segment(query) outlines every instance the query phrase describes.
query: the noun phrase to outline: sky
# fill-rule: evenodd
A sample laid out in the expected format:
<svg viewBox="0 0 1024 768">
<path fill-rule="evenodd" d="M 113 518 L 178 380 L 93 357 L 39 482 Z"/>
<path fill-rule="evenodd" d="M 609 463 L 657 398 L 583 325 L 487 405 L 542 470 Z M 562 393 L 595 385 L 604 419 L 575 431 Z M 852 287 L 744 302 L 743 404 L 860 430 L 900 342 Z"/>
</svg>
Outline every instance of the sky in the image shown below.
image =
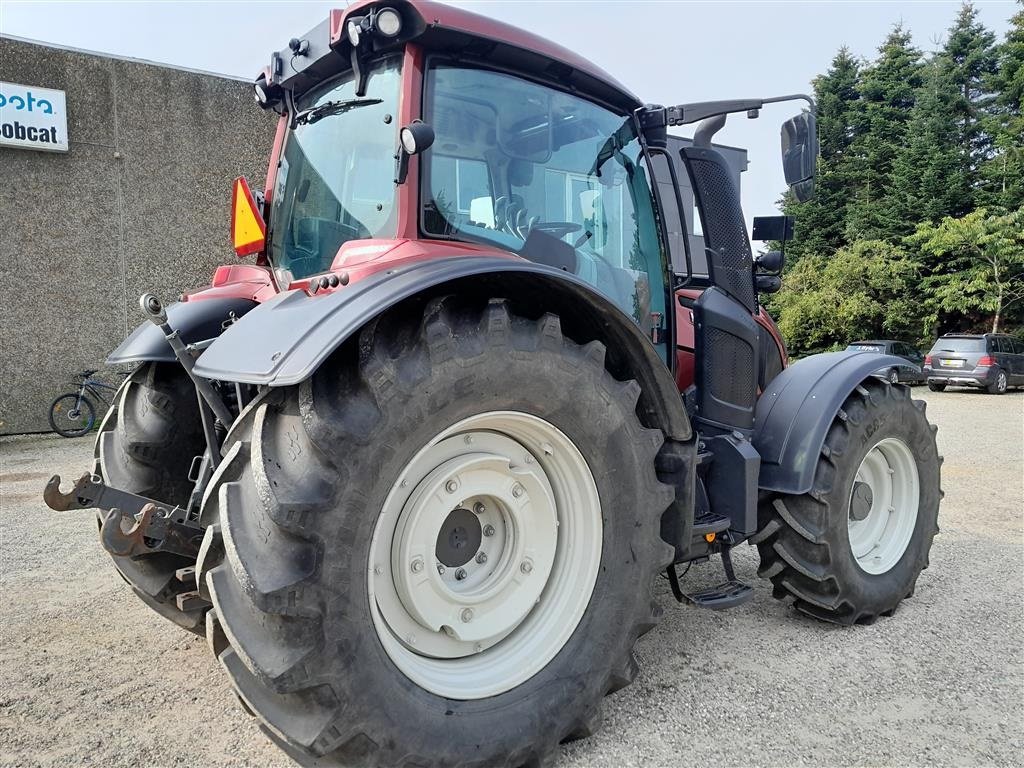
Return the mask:
<svg viewBox="0 0 1024 768">
<path fill-rule="evenodd" d="M 899 22 L 912 32 L 917 46 L 926 51 L 936 50 L 959 10 L 958 0 L 885 2 L 824 0 L 817 2 L 695 2 L 680 0 L 488 0 L 455 4 L 535 32 L 593 60 L 646 102 L 667 104 L 731 98 L 755 98 L 810 91 L 812 78 L 826 70 L 836 51 L 845 44 L 857 57 L 872 58 L 891 27 Z M 345 2 L 280 1 L 194 2 L 57 2 L 0 0 L 0 33 L 51 43 L 253 79 L 269 61 L 270 54 L 325 19 L 331 7 L 344 7 Z M 798 102 L 766 107 L 757 121 L 734 115 L 715 140 L 748 149 L 751 166 L 742 179 L 745 216 L 772 214 L 784 186 L 779 153 L 779 125 L 800 108 Z M 976 1 L 981 21 L 1002 39 L 1017 5 L 1013 0 Z"/>
</svg>

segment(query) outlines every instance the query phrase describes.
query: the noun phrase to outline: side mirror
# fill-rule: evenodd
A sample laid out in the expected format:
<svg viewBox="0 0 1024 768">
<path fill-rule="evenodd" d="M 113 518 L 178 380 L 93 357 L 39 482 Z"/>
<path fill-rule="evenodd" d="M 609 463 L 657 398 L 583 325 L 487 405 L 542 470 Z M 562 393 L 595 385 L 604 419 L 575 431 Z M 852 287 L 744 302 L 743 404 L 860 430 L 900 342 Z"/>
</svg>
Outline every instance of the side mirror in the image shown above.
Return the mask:
<svg viewBox="0 0 1024 768">
<path fill-rule="evenodd" d="M 245 178 L 240 177 L 235 180 L 233 187 L 231 210 L 231 237 L 234 250 L 239 258 L 262 251 L 266 244 L 266 226 L 262 213 L 262 194 L 259 205 Z"/>
<path fill-rule="evenodd" d="M 809 200 L 813 193 L 818 148 L 818 144 L 815 115 L 811 112 L 805 111 L 783 123 L 781 133 L 781 145 L 784 175 L 786 182 L 792 190 L 795 198 L 801 202 Z"/>
<path fill-rule="evenodd" d="M 431 147 L 435 139 L 435 133 L 431 125 L 417 119 L 402 128 L 399 134 L 399 150 L 395 157 L 396 161 L 395 176 L 394 180 L 396 184 L 404 183 L 407 174 L 409 157 L 420 154 Z"/>
<path fill-rule="evenodd" d="M 758 254 L 755 258 L 755 265 L 758 270 L 765 273 L 776 274 L 782 272 L 785 260 L 783 251 L 769 251 L 764 253 Z"/>
<path fill-rule="evenodd" d="M 755 287 L 758 293 L 775 293 L 779 291 L 782 285 L 782 278 L 776 275 L 755 275 Z"/>
</svg>

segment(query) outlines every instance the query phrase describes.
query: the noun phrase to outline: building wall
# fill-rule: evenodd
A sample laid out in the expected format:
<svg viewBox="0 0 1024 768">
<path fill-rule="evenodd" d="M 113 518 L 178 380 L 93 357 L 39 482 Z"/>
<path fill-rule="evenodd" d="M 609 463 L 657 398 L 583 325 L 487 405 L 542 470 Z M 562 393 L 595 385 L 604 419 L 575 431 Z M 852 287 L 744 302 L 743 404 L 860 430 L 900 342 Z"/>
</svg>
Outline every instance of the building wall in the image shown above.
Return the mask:
<svg viewBox="0 0 1024 768">
<path fill-rule="evenodd" d="M 168 300 L 208 282 L 216 265 L 235 260 L 228 237 L 231 180 L 243 174 L 256 186 L 263 186 L 276 117 L 255 106 L 249 83 L 236 79 L 75 51 L 0 37 L 0 80 L 67 91 L 69 151 L 63 154 L 0 148 L 0 434 L 48 430 L 47 407 L 82 368 L 104 369 L 104 358 L 141 319 L 136 299 L 148 290 Z"/>
</svg>

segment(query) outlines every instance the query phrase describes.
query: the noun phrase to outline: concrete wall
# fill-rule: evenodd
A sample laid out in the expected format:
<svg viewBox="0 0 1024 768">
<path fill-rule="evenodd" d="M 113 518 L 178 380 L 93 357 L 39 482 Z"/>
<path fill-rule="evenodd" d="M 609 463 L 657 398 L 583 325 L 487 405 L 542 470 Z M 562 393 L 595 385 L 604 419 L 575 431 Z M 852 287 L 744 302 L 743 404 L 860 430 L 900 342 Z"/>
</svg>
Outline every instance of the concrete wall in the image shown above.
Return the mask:
<svg viewBox="0 0 1024 768">
<path fill-rule="evenodd" d="M 171 301 L 183 291 L 207 284 L 216 265 L 236 259 L 228 239 L 231 181 L 240 174 L 262 187 L 276 118 L 255 107 L 247 81 L 63 49 L 0 37 L 0 80 L 67 91 L 69 150 L 65 155 L 0 147 L 0 434 L 48 430 L 47 406 L 78 370 L 103 367 L 104 358 L 141 319 L 136 298 L 147 290 Z"/>
</svg>

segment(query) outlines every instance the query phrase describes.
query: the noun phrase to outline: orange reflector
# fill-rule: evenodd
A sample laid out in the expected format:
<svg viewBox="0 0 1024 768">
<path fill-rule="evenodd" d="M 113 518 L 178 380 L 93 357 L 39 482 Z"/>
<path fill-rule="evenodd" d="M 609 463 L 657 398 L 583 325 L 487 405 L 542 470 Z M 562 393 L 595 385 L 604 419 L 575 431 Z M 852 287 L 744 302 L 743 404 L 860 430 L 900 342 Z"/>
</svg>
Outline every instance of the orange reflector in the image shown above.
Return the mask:
<svg viewBox="0 0 1024 768">
<path fill-rule="evenodd" d="M 251 191 L 244 177 L 240 177 L 234 181 L 232 197 L 231 234 L 234 251 L 240 258 L 263 250 L 265 243 L 266 227 L 261 213 L 256 204 Z"/>
<path fill-rule="evenodd" d="M 712 532 L 704 535 L 704 537 L 707 543 L 713 543 L 716 537 L 716 533 Z"/>
</svg>

